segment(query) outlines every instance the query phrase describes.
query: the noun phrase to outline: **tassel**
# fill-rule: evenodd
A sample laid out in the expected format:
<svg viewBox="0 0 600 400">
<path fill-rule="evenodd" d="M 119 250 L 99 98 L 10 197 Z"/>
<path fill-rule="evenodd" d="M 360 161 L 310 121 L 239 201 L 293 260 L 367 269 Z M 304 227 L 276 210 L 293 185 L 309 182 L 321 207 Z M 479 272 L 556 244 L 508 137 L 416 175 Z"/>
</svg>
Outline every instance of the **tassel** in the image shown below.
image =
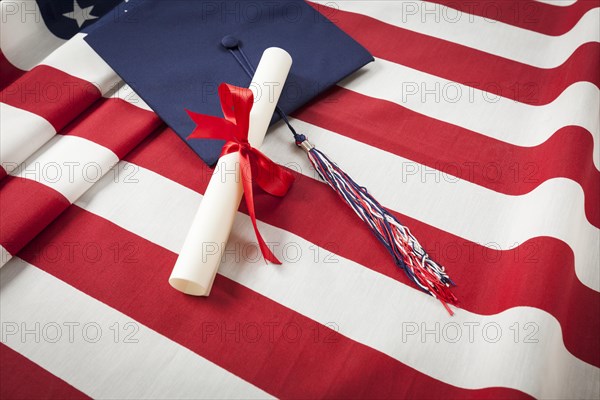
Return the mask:
<svg viewBox="0 0 600 400">
<path fill-rule="evenodd" d="M 450 314 L 454 315 L 448 304 L 457 305 L 457 299 L 449 288 L 455 285 L 445 272 L 444 268 L 431 259 L 407 227 L 403 225 L 376 200 L 371 196 L 366 188 L 359 185 L 323 153 L 314 147 L 305 136 L 294 132 L 296 144 L 306 151 L 309 160 L 320 176 L 358 216 L 370 229 L 392 256 L 395 262 L 420 289 L 438 299 Z"/>
<path fill-rule="evenodd" d="M 305 135 L 298 134 L 281 108 L 276 107 L 276 111 L 292 133 L 297 146 L 305 150 L 311 163 L 321 177 L 354 211 L 367 225 L 392 256 L 395 262 L 420 289 L 434 297 L 439 299 L 450 315 L 454 315 L 448 304 L 457 305 L 458 301 L 449 288 L 455 285 L 445 272 L 444 268 L 431 259 L 408 228 L 404 226 L 375 199 L 368 193 L 367 189 L 359 185 L 325 155 L 314 147 L 307 139 Z M 227 35 L 222 40 L 222 44 L 232 55 L 248 76 L 252 78 L 255 70 L 235 37 Z M 239 57 L 236 51 L 240 53 Z"/>
</svg>

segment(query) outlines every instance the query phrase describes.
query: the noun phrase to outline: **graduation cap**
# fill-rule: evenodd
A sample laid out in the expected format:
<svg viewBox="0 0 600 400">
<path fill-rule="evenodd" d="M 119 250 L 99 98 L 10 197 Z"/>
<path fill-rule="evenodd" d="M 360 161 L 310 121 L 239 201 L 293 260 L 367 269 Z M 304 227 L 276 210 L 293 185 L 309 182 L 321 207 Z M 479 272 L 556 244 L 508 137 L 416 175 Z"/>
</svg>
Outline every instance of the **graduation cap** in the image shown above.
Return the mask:
<svg viewBox="0 0 600 400">
<path fill-rule="evenodd" d="M 219 159 L 224 142 L 214 140 L 214 133 L 229 125 L 214 118 L 224 114 L 227 120 L 235 121 L 231 114 L 250 107 L 242 105 L 249 100 L 247 91 L 235 95 L 233 85 L 245 91 L 264 50 L 271 47 L 280 47 L 291 55 L 293 63 L 271 123 L 282 118 L 291 130 L 297 145 L 306 151 L 309 160 L 320 176 L 359 217 L 386 248 L 396 263 L 420 289 L 439 299 L 452 315 L 449 305 L 458 301 L 449 289 L 453 283 L 440 265 L 431 260 L 410 231 L 337 165 L 309 142 L 304 134 L 296 132 L 285 115 L 294 111 L 339 81 L 373 60 L 372 55 L 303 0 L 238 1 L 152 0 L 125 0 L 126 4 L 119 9 L 120 16 L 106 16 L 88 29 L 87 41 L 96 51 L 184 141 L 194 130 L 194 137 L 212 137 L 212 139 L 185 141 L 207 164 L 212 165 Z M 256 226 L 252 200 L 248 207 L 260 245 L 262 239 Z M 276 262 L 275 256 L 261 246 L 264 258 Z M 196 126 L 195 122 L 208 120 L 215 123 L 214 127 Z M 222 98 L 224 94 L 234 94 L 238 105 Z M 228 141 L 223 154 L 239 144 Z M 210 291 L 210 278 L 207 284 L 197 290 Z M 196 294 L 177 287 L 179 283 L 170 282 L 173 286 L 187 293 Z M 252 196 L 251 184 L 243 189 Z M 185 109 L 193 110 L 189 118 Z M 185 287 L 195 283 L 187 280 Z M 240 149 L 240 160 L 244 157 Z"/>
<path fill-rule="evenodd" d="M 360 45 L 304 1 L 293 0 L 244 1 L 149 0 L 129 0 L 126 5 L 118 8 L 119 16 L 110 15 L 91 28 L 86 40 L 94 49 L 183 140 L 191 133 L 195 126 L 185 112 L 186 108 L 202 114 L 221 116 L 221 109 L 217 92 L 219 84 L 223 82 L 247 88 L 250 80 L 221 41 L 226 36 L 235 37 L 252 65 L 256 66 L 264 50 L 270 47 L 280 47 L 290 53 L 294 62 L 278 105 L 285 113 L 291 113 L 345 77 L 373 60 L 372 56 Z M 207 164 L 212 165 L 218 158 L 223 142 L 210 140 L 185 141 Z M 272 123 L 280 118 L 275 113 Z"/>
</svg>

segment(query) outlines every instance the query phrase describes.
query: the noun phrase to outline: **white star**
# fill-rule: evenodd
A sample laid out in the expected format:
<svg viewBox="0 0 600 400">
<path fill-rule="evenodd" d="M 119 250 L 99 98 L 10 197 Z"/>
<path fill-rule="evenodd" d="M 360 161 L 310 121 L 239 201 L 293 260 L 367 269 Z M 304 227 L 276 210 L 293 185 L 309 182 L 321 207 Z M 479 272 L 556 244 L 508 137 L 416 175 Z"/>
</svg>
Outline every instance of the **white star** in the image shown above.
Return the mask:
<svg viewBox="0 0 600 400">
<path fill-rule="evenodd" d="M 85 8 L 81 8 L 77 1 L 78 0 L 73 0 L 73 11 L 68 13 L 63 14 L 63 16 L 74 20 L 77 22 L 79 28 L 81 28 L 84 23 L 89 20 L 97 19 L 99 17 L 91 15 L 91 11 L 94 7 L 93 5 Z"/>
</svg>

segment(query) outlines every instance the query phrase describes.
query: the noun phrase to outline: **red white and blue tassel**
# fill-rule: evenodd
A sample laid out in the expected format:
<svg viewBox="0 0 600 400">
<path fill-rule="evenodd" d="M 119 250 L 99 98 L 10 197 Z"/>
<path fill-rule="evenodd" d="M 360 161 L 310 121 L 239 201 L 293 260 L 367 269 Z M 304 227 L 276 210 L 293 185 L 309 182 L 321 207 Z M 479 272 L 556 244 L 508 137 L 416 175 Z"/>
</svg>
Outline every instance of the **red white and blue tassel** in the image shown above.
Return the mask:
<svg viewBox="0 0 600 400">
<path fill-rule="evenodd" d="M 359 185 L 336 164 L 310 143 L 304 135 L 293 132 L 297 145 L 306 151 L 309 160 L 320 176 L 358 216 L 370 229 L 392 256 L 395 262 L 421 290 L 440 300 L 449 313 L 453 314 L 448 304 L 457 305 L 457 299 L 449 288 L 455 285 L 446 273 L 444 268 L 431 259 L 407 227 L 403 225 L 372 196 L 365 187 Z"/>
<path fill-rule="evenodd" d="M 277 112 L 293 134 L 296 145 L 305 150 L 311 163 L 320 176 L 359 217 L 370 229 L 392 256 L 395 262 L 420 289 L 438 299 L 452 316 L 453 314 L 449 304 L 457 305 L 458 301 L 452 292 L 450 288 L 455 285 L 445 272 L 444 268 L 431 259 L 407 227 L 403 225 L 373 197 L 369 193 L 367 189 L 359 185 L 338 166 L 308 141 L 305 135 L 298 134 L 290 123 L 286 115 L 280 108 L 276 107 Z M 222 44 L 234 57 L 249 77 L 253 77 L 254 69 L 235 37 L 227 36 L 222 39 Z"/>
</svg>

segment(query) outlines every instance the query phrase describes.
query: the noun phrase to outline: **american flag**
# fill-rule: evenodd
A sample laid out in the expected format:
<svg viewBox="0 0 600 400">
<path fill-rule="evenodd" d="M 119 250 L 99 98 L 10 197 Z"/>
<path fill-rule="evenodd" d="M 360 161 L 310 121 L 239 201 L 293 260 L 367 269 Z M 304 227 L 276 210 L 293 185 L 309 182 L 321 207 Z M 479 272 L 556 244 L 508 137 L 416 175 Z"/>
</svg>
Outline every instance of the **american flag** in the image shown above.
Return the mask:
<svg viewBox="0 0 600 400">
<path fill-rule="evenodd" d="M 3 0 L 1 6 L 1 138 L 0 201 L 2 261 L 0 301 L 1 337 L 1 398 L 596 398 L 600 397 L 600 226 L 599 117 L 600 3 L 596 0 L 529 0 L 335 1 L 311 4 L 370 51 L 377 59 L 292 116 L 293 122 L 406 224 L 453 278 L 461 307 L 452 318 L 436 301 L 413 287 L 377 242 L 316 175 L 301 152 L 292 152 L 284 126 L 274 125 L 260 150 L 295 172 L 296 182 L 284 200 L 256 195 L 260 229 L 282 257 L 283 266 L 263 265 L 245 208 L 240 208 L 210 298 L 187 297 L 169 287 L 167 280 L 212 172 L 153 112 L 84 41 L 86 28 L 113 6 L 127 8 L 127 2 Z"/>
</svg>

